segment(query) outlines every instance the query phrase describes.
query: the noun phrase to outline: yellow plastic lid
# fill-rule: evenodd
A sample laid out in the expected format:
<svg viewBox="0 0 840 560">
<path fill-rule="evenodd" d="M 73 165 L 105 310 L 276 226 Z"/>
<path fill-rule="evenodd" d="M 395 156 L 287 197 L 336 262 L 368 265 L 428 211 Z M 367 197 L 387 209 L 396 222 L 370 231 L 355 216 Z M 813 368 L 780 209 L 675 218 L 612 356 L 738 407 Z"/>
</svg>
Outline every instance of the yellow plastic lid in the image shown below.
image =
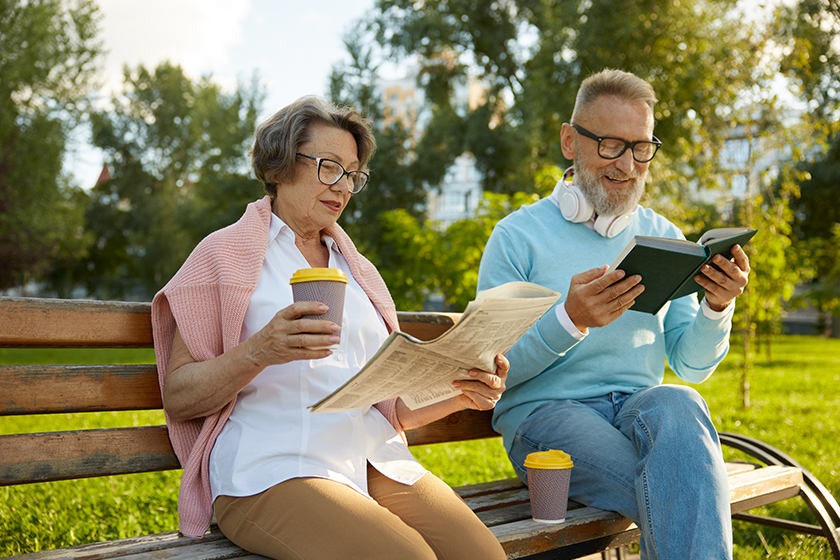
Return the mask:
<svg viewBox="0 0 840 560">
<path fill-rule="evenodd" d="M 547 451 L 530 453 L 526 458 L 524 465 L 526 467 L 542 469 L 564 469 L 573 467 L 573 462 L 568 454 L 560 450 L 549 450 Z"/>
<path fill-rule="evenodd" d="M 310 268 L 306 269 L 301 269 L 295 272 L 290 280 L 290 284 L 311 281 L 334 281 L 346 283 L 348 282 L 346 275 L 342 270 L 331 268 Z"/>
</svg>

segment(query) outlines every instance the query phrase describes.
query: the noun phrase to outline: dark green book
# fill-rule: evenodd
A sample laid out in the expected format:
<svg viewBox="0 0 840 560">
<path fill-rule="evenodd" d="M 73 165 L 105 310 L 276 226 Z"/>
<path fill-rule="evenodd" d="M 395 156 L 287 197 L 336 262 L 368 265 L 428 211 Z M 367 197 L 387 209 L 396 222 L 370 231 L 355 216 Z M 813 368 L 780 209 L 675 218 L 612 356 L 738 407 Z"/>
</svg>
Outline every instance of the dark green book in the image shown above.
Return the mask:
<svg viewBox="0 0 840 560">
<path fill-rule="evenodd" d="M 619 269 L 624 270 L 627 277 L 638 273 L 641 277 L 645 290 L 636 300 L 631 310 L 655 314 L 670 300 L 697 292 L 703 289 L 694 279 L 703 265 L 707 263 L 717 254 L 721 254 L 728 259 L 732 259 L 731 248 L 736 244 L 743 246 L 758 232 L 747 228 L 721 228 L 706 232 L 698 242 L 676 239 L 641 236 L 635 236 L 611 265 L 610 270 Z"/>
</svg>

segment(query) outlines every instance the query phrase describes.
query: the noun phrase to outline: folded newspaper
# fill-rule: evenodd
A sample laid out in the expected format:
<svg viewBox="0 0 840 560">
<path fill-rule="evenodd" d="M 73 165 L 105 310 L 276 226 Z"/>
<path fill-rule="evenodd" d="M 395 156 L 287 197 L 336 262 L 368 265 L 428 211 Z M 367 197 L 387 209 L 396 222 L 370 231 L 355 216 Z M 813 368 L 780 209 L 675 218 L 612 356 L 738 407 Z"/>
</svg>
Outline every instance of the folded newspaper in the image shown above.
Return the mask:
<svg viewBox="0 0 840 560">
<path fill-rule="evenodd" d="M 450 384 L 457 380 L 470 379 L 467 372 L 472 368 L 495 372 L 495 355 L 505 353 L 521 338 L 560 297 L 559 293 L 529 282 L 512 282 L 478 293 L 474 301 L 469 304 L 456 324 L 435 340 L 423 341 L 400 331 L 393 331 L 377 352 L 355 376 L 328 396 L 308 408 L 313 412 L 325 413 L 352 410 L 400 396 L 412 410 L 448 399 L 461 392 Z"/>
</svg>

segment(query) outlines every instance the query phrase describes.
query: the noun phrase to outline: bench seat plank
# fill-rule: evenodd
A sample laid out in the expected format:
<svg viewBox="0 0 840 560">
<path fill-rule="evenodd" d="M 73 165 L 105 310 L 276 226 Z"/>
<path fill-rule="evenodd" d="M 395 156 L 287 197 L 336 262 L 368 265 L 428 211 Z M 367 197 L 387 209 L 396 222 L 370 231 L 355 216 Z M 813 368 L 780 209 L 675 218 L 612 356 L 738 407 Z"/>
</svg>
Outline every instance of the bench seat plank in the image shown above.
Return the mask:
<svg viewBox="0 0 840 560">
<path fill-rule="evenodd" d="M 183 536 L 178 531 L 174 531 L 75 546 L 66 548 L 42 551 L 15 556 L 15 560 L 74 560 L 78 559 L 93 560 L 103 560 L 130 555 L 155 554 L 155 558 L 167 558 L 170 552 L 180 547 L 198 544 L 205 545 L 216 542 L 229 542 L 215 525 L 203 538 L 197 539 Z"/>
<path fill-rule="evenodd" d="M 491 527 L 491 530 L 500 542 L 510 558 L 517 558 L 550 550 L 568 545 L 597 539 L 606 535 L 616 535 L 628 532 L 628 538 L 638 538 L 638 530 L 633 522 L 616 513 L 588 507 L 568 511 L 565 522 L 558 524 L 546 524 L 527 519 Z"/>
<path fill-rule="evenodd" d="M 740 472 L 732 474 L 728 477 L 730 489 L 730 500 L 732 513 L 737 513 L 799 495 L 803 479 L 802 472 L 799 468 L 779 466 L 767 466 L 746 472 Z"/>
<path fill-rule="evenodd" d="M 265 556 L 249 553 L 226 539 L 209 543 L 198 543 L 165 550 L 165 556 L 160 551 L 139 553 L 119 556 L 119 560 L 160 560 L 164 558 L 168 560 L 226 560 L 230 559 L 265 560 L 271 560 Z M 89 560 L 85 557 L 77 560 Z"/>
</svg>

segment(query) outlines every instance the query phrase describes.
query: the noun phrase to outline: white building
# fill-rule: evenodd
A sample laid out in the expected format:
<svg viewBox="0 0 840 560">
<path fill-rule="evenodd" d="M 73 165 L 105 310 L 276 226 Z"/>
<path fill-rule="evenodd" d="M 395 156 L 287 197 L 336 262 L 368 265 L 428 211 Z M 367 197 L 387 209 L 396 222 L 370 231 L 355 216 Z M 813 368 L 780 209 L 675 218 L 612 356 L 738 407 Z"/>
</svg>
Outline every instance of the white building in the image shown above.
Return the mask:
<svg viewBox="0 0 840 560">
<path fill-rule="evenodd" d="M 456 156 L 454 163 L 448 168 L 440 185 L 427 185 L 428 209 L 427 218 L 445 228 L 457 220 L 473 216 L 482 197 L 481 178 L 474 156 L 468 152 Z M 424 92 L 417 83 L 421 70 L 421 65 L 408 66 L 405 77 L 394 80 L 381 80 L 379 84 L 383 103 L 383 123 L 385 127 L 398 120 L 414 135 L 414 142 L 420 138 L 430 116 L 430 111 L 425 106 Z M 483 101 L 484 89 L 478 82 L 469 81 L 455 86 L 455 105 L 463 112 L 474 108 Z"/>
</svg>

